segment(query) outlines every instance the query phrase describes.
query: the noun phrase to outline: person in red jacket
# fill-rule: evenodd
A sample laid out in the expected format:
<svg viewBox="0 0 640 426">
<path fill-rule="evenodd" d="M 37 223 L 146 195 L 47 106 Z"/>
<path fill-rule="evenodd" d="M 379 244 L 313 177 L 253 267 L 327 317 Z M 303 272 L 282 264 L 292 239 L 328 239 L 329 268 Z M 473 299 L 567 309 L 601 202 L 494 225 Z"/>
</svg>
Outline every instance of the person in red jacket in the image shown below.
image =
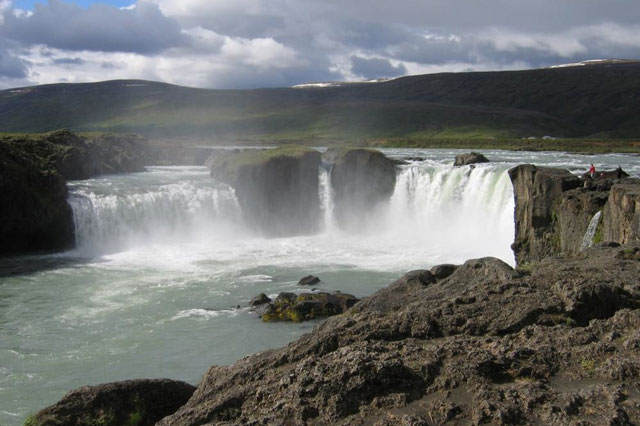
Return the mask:
<svg viewBox="0 0 640 426">
<path fill-rule="evenodd" d="M 593 162 L 590 166 L 589 170 L 589 174 L 592 179 L 595 177 L 596 170 L 594 165 Z"/>
</svg>

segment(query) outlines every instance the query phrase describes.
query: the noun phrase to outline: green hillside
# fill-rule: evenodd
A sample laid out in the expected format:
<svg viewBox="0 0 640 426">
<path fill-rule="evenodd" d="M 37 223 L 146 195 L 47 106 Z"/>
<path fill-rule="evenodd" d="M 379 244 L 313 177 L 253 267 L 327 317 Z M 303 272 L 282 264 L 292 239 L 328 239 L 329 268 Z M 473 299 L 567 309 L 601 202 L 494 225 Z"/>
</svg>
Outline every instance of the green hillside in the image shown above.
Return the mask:
<svg viewBox="0 0 640 426">
<path fill-rule="evenodd" d="M 628 62 L 563 68 L 505 72 L 448 73 L 406 77 L 380 83 L 346 84 L 338 87 L 243 90 L 205 90 L 139 80 L 123 80 L 81 84 L 53 84 L 0 91 L 0 132 L 41 132 L 62 128 L 78 131 L 136 132 L 153 138 L 179 138 L 224 143 L 231 141 L 252 141 L 301 140 L 312 141 L 494 139 L 550 136 L 573 138 L 640 138 L 640 62 Z"/>
</svg>

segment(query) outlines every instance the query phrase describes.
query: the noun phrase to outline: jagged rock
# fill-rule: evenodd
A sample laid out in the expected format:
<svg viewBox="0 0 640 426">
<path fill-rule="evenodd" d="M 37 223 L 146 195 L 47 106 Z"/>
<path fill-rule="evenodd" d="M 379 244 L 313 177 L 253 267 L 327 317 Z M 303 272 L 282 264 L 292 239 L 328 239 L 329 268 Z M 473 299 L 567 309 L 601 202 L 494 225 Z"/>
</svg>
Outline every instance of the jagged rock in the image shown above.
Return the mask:
<svg viewBox="0 0 640 426">
<path fill-rule="evenodd" d="M 233 187 L 242 210 L 245 222 L 251 227 L 268 236 L 285 236 L 314 233 L 320 225 L 319 188 L 318 170 L 321 154 L 317 151 L 302 147 L 293 147 L 289 146 L 271 150 L 252 150 L 218 153 L 208 161 L 211 172 L 211 176 Z"/>
<path fill-rule="evenodd" d="M 461 166 L 474 164 L 479 163 L 484 163 L 491 162 L 482 154 L 474 152 L 469 152 L 471 153 L 462 154 L 455 156 L 454 166 Z"/>
<path fill-rule="evenodd" d="M 520 165 L 508 171 L 513 185 L 516 204 L 515 213 L 515 240 L 512 246 L 518 265 L 539 260 L 554 253 L 579 251 L 583 237 L 589 222 L 595 213 L 602 208 L 609 194 L 591 191 L 574 192 L 572 196 L 566 196 L 569 191 L 583 186 L 581 180 L 566 170 L 528 165 Z"/>
<path fill-rule="evenodd" d="M 317 277 L 312 275 L 309 275 L 304 277 L 299 280 L 298 285 L 305 285 L 309 286 L 310 285 L 314 285 L 320 282 L 320 278 Z"/>
<path fill-rule="evenodd" d="M 145 379 L 111 383 L 94 386 L 87 386 L 71 391 L 57 403 L 40 411 L 29 419 L 26 424 L 30 426 L 92 426 L 96 425 L 105 426 L 119 426 L 124 425 L 151 426 L 161 419 L 173 413 L 189 399 L 196 388 L 188 383 L 166 379 Z"/>
<path fill-rule="evenodd" d="M 302 293 L 297 295 L 293 293 L 280 293 L 276 299 L 266 307 L 261 316 L 262 320 L 266 322 L 279 321 L 290 321 L 299 322 L 313 319 L 322 318 L 342 313 L 349 309 L 359 300 L 352 295 L 340 292 L 336 292 L 332 294 L 321 292 L 317 293 Z"/>
<path fill-rule="evenodd" d="M 369 219 L 377 213 L 379 207 L 388 201 L 394 190 L 396 179 L 396 171 L 394 162 L 386 157 L 381 152 L 372 149 L 355 148 L 336 151 L 334 163 L 331 169 L 330 179 L 334 198 L 334 215 L 339 226 L 344 229 L 360 229 L 368 223 Z"/>
<path fill-rule="evenodd" d="M 591 219 L 598 211 L 602 211 L 602 218 L 594 236 L 593 242 L 610 241 L 625 244 L 637 241 L 640 234 L 640 216 L 636 217 L 635 208 L 635 201 L 640 193 L 640 179 L 612 179 L 598 178 L 596 184 L 591 183 L 591 179 L 581 179 L 564 170 L 538 167 L 530 165 L 523 165 L 511 169 L 509 173 L 514 186 L 514 192 L 516 204 L 515 217 L 516 237 L 512 246 L 518 265 L 540 260 L 547 256 L 557 254 L 573 255 L 582 249 L 584 236 Z M 615 176 L 621 175 L 619 171 L 614 171 Z"/>
<path fill-rule="evenodd" d="M 441 268 L 452 272 L 441 279 L 431 271 L 414 271 L 355 305 L 345 314 L 332 317 L 287 347 L 247 357 L 232 366 L 210 368 L 190 402 L 162 421 L 158 425 L 235 424 L 280 424 L 285 419 L 292 424 L 362 425 L 367 424 L 459 424 L 480 423 L 509 425 L 541 422 L 549 425 L 582 424 L 634 424 L 640 422 L 640 395 L 635 391 L 640 377 L 640 261 L 616 258 L 621 248 L 590 248 L 578 258 L 550 259 L 535 264 L 525 273 L 519 273 L 495 258 L 474 259 L 456 268 Z"/>
<path fill-rule="evenodd" d="M 266 294 L 262 293 L 260 293 L 260 294 L 252 299 L 251 300 L 249 304 L 252 306 L 259 306 L 271 302 L 272 298 L 271 300 Z"/>
<path fill-rule="evenodd" d="M 622 183 L 614 185 L 611 189 L 606 206 L 603 211 L 603 239 L 609 241 L 613 241 L 624 244 L 640 241 L 640 180 L 634 179 L 626 179 Z"/>
</svg>

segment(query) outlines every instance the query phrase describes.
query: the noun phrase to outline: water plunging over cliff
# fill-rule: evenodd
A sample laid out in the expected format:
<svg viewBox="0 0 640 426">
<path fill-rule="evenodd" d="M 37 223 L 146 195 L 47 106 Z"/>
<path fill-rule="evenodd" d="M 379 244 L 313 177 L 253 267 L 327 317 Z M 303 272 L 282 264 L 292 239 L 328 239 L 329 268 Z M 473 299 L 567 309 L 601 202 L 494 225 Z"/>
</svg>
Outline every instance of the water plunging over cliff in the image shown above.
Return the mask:
<svg viewBox="0 0 640 426">
<path fill-rule="evenodd" d="M 481 248 L 486 255 L 493 255 L 513 264 L 509 245 L 513 238 L 513 195 L 505 166 L 454 167 L 427 162 L 403 166 L 398 169 L 396 186 L 389 203 L 370 215 L 365 232 L 355 233 L 339 229 L 333 216 L 333 195 L 328 172 L 323 166 L 319 170 L 319 193 L 324 222 L 320 238 L 331 238 L 357 245 L 364 240 L 382 249 L 404 252 L 411 248 L 424 252 L 425 248 L 433 249 L 445 258 L 449 252 L 471 253 Z M 182 168 L 178 173 L 170 168 L 153 168 L 150 172 L 108 179 L 96 179 L 72 183 L 70 202 L 73 210 L 78 249 L 85 254 L 99 254 L 151 244 L 245 238 L 251 235 L 241 222 L 242 213 L 231 188 L 205 176 L 204 171 L 198 168 Z"/>
</svg>

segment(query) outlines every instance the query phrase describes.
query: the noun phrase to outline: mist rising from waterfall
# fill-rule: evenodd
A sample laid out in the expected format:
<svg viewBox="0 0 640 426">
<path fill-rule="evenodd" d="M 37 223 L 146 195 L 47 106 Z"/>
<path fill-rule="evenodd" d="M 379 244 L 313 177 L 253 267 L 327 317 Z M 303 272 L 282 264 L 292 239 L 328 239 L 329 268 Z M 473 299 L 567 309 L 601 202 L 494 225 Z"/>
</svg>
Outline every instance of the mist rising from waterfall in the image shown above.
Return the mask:
<svg viewBox="0 0 640 426">
<path fill-rule="evenodd" d="M 300 245 L 293 258 L 305 262 L 304 256 L 332 261 L 332 255 L 344 251 L 357 264 L 374 253 L 387 260 L 382 264 L 414 265 L 422 256 L 427 264 L 435 262 L 434 258 L 446 261 L 481 255 L 497 256 L 513 265 L 513 256 L 509 247 L 513 239 L 513 193 L 505 166 L 489 165 L 455 168 L 435 163 L 424 162 L 400 167 L 397 173 L 396 186 L 389 202 L 379 206 L 377 211 L 367 213 L 367 223 L 357 232 L 340 229 L 333 215 L 333 195 L 328 170 L 319 167 L 319 192 L 322 223 L 320 234 L 297 238 L 264 239 L 248 230 L 242 223 L 242 214 L 232 188 L 208 177 L 204 168 L 152 168 L 150 173 L 76 182 L 70 188 L 78 249 L 87 254 L 111 253 L 146 245 L 196 242 L 202 244 L 224 242 L 229 245 L 250 244 L 257 250 L 272 251 L 282 250 L 283 245 Z M 307 238 L 321 244 L 327 252 L 317 255 L 318 248 L 309 248 Z"/>
</svg>

